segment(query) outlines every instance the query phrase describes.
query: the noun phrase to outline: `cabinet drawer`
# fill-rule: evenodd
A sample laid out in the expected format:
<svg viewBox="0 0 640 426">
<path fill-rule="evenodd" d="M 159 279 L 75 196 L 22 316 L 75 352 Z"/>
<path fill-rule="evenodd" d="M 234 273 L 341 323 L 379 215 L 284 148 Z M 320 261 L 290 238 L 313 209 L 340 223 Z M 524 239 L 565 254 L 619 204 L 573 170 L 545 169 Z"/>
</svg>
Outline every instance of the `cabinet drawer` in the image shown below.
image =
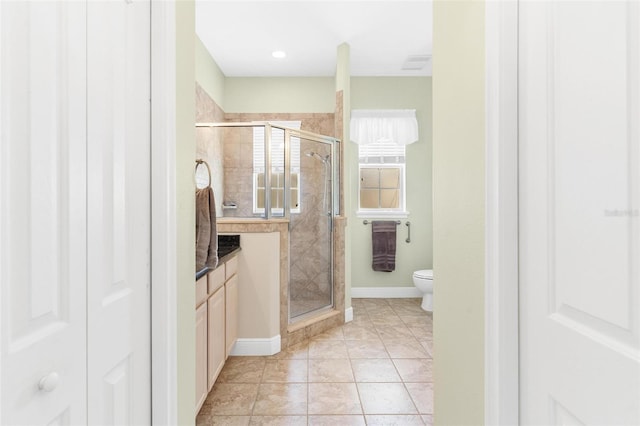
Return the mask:
<svg viewBox="0 0 640 426">
<path fill-rule="evenodd" d="M 200 306 L 204 302 L 206 301 L 208 293 L 207 282 L 207 276 L 205 275 L 196 281 L 196 307 Z"/>
<path fill-rule="evenodd" d="M 224 285 L 225 279 L 226 278 L 225 273 L 225 264 L 221 264 L 213 271 L 208 274 L 208 294 L 210 295 L 214 293 L 217 289 Z"/>
<path fill-rule="evenodd" d="M 234 257 L 226 262 L 226 280 L 227 280 L 231 277 L 236 274 L 238 265 L 238 258 L 239 257 L 235 256 Z"/>
</svg>

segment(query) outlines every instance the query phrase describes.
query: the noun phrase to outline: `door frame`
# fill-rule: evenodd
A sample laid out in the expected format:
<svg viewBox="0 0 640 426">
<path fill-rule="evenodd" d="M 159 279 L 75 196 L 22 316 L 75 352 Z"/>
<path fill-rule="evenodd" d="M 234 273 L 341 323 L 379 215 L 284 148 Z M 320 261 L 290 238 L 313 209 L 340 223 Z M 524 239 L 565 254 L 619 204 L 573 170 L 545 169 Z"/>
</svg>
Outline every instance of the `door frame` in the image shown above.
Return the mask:
<svg viewBox="0 0 640 426">
<path fill-rule="evenodd" d="M 486 190 L 485 201 L 485 376 L 485 425 L 519 424 L 519 302 L 518 259 L 518 1 L 485 1 L 485 122 L 486 126 L 485 179 Z"/>
<path fill-rule="evenodd" d="M 177 254 L 176 225 L 177 215 L 176 192 L 176 29 L 175 1 L 151 1 L 151 150 L 151 355 L 151 416 L 153 425 L 172 425 L 178 423 L 177 305 Z"/>
<path fill-rule="evenodd" d="M 485 84 L 486 164 L 485 280 L 485 425 L 517 424 L 519 408 L 518 321 L 518 158 L 517 134 L 518 2 L 502 1 L 485 2 Z M 175 306 L 177 281 L 176 224 L 176 143 L 175 122 L 176 112 L 175 31 L 176 15 L 174 1 L 151 2 L 151 74 L 152 87 L 151 117 L 152 247 L 152 327 L 151 334 L 152 356 L 152 424 L 175 424 L 177 420 L 177 311 Z"/>
</svg>

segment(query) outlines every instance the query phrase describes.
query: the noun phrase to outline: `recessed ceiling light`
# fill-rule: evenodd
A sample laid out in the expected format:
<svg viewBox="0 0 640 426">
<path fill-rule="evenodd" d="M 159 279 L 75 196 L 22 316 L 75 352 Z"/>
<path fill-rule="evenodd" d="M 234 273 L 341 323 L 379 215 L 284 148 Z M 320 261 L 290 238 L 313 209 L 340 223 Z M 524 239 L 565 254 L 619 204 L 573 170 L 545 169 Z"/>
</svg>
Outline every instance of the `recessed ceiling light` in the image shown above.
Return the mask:
<svg viewBox="0 0 640 426">
<path fill-rule="evenodd" d="M 279 51 L 274 51 L 272 52 L 272 56 L 277 59 L 281 59 L 286 57 L 286 52 L 277 50 Z"/>
</svg>

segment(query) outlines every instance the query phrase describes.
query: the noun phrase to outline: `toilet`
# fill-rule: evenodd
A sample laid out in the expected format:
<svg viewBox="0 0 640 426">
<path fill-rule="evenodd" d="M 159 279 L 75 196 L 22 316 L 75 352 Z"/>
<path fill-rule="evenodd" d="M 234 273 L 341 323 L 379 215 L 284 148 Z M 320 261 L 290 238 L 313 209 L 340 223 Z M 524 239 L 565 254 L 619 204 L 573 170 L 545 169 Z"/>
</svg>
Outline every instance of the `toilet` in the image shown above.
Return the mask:
<svg viewBox="0 0 640 426">
<path fill-rule="evenodd" d="M 414 284 L 423 294 L 423 298 L 421 306 L 423 310 L 431 312 L 433 311 L 433 271 L 425 269 L 426 270 L 418 270 L 413 273 L 413 280 Z"/>
</svg>

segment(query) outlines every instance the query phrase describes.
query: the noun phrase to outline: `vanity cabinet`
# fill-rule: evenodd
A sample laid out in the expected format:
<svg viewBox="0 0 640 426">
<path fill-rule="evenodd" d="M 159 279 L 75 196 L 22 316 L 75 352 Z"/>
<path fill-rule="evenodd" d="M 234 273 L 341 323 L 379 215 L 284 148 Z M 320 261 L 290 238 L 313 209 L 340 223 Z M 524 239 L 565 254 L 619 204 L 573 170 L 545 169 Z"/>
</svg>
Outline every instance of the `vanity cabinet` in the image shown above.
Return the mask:
<svg viewBox="0 0 640 426">
<path fill-rule="evenodd" d="M 216 290 L 214 294 L 210 296 L 207 303 L 208 317 L 208 343 L 207 348 L 208 358 L 207 373 L 206 377 L 207 385 L 207 389 L 210 391 L 223 366 L 226 359 L 226 341 L 225 330 L 226 326 L 225 321 L 226 314 L 225 305 L 225 287 L 224 285 Z"/>
<path fill-rule="evenodd" d="M 208 389 L 208 385 L 206 373 L 207 369 L 207 304 L 203 303 L 196 311 L 196 401 L 197 407 L 201 407 L 207 397 Z"/>
<path fill-rule="evenodd" d="M 200 409 L 219 374 L 237 339 L 238 311 L 238 298 L 237 255 L 220 264 L 217 268 L 196 281 L 196 414 Z"/>
<path fill-rule="evenodd" d="M 226 348 L 225 357 L 228 357 L 237 339 L 238 317 L 238 279 L 237 275 L 233 275 L 227 282 L 225 285 L 225 298 L 226 302 L 225 306 L 227 307 L 225 320 L 226 330 L 225 328 L 226 338 Z"/>
</svg>

